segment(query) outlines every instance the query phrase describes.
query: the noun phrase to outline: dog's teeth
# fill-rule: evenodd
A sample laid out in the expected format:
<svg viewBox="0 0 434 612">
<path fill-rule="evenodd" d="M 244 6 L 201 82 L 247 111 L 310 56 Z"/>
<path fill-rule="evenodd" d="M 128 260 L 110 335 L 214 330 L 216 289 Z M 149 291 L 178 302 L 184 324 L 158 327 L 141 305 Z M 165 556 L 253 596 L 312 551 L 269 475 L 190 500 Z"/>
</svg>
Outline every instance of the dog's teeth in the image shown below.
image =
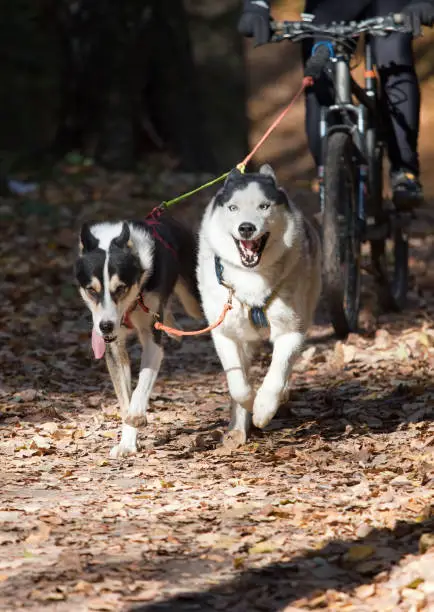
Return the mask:
<svg viewBox="0 0 434 612">
<path fill-rule="evenodd" d="M 237 243 L 239 250 L 241 259 L 243 264 L 249 267 L 255 266 L 259 261 L 261 255 L 263 243 L 263 238 L 259 238 L 255 240 L 238 240 Z"/>
</svg>

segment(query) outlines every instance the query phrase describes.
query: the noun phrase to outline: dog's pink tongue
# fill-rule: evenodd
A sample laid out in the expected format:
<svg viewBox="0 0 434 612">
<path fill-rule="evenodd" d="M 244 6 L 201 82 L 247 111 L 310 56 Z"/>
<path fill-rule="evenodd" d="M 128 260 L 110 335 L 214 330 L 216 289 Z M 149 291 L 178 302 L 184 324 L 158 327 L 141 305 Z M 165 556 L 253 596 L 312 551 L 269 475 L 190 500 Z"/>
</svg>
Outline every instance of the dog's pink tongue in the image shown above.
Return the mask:
<svg viewBox="0 0 434 612">
<path fill-rule="evenodd" d="M 246 241 L 242 241 L 243 246 L 248 250 L 254 250 L 255 244 L 256 244 L 255 241 L 244 240 Z"/>
<path fill-rule="evenodd" d="M 106 347 L 105 344 L 104 340 L 100 335 L 95 332 L 95 330 L 92 330 L 92 348 L 94 353 L 94 357 L 97 359 L 101 359 L 104 355 Z"/>
</svg>

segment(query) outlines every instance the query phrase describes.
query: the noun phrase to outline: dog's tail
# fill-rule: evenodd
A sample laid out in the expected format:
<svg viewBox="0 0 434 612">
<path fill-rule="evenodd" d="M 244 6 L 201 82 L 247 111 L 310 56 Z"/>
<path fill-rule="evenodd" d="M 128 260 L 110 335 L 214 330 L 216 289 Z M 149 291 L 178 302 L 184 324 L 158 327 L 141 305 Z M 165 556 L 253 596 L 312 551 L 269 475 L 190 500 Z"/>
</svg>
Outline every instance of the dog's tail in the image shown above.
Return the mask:
<svg viewBox="0 0 434 612">
<path fill-rule="evenodd" d="M 188 315 L 196 319 L 203 319 L 199 296 L 195 284 L 195 279 L 185 279 L 181 276 L 180 276 L 175 286 L 174 291 Z"/>
<path fill-rule="evenodd" d="M 166 220 L 177 230 L 176 234 L 178 239 L 179 275 L 174 291 L 186 312 L 189 316 L 195 319 L 203 319 L 204 317 L 201 307 L 201 302 L 196 273 L 198 248 L 196 233 L 179 221 L 170 217 Z"/>
<path fill-rule="evenodd" d="M 196 274 L 198 244 L 195 233 L 183 223 L 171 216 L 167 211 L 161 219 L 161 224 L 158 229 L 159 234 L 176 250 L 177 256 L 177 281 L 174 288 L 174 292 L 188 315 L 196 319 L 202 319 L 201 303 Z"/>
</svg>

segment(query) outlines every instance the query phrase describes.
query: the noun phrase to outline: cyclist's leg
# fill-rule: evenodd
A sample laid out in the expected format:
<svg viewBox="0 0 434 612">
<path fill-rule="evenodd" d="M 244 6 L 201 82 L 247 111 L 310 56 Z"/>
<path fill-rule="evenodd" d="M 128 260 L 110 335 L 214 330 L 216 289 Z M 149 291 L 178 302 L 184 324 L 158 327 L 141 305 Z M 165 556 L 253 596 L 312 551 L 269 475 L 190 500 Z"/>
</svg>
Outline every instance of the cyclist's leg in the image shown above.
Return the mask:
<svg viewBox="0 0 434 612">
<path fill-rule="evenodd" d="M 331 87 L 325 75 L 321 75 L 314 85 L 306 90 L 305 99 L 305 125 L 309 148 L 317 169 L 321 164 L 321 144 L 319 127 L 320 125 L 320 112 L 321 106 L 330 106 L 333 102 L 333 97 Z M 303 66 L 311 54 L 313 43 L 312 41 L 303 41 L 302 47 L 303 61 Z"/>
<path fill-rule="evenodd" d="M 384 114 L 390 125 L 388 131 L 388 153 L 391 166 L 391 181 L 395 202 L 398 208 L 410 208 L 419 204 L 423 198 L 422 190 L 419 180 L 419 164 L 417 147 L 418 141 L 420 102 L 420 91 L 414 64 L 411 35 L 393 33 L 389 37 L 374 37 L 374 51 L 383 91 Z M 378 16 L 402 10 L 407 4 L 407 0 L 376 0 L 372 9 Z"/>
<path fill-rule="evenodd" d="M 307 135 L 309 147 L 317 168 L 321 163 L 321 144 L 319 128 L 321 106 L 328 106 L 333 104 L 333 91 L 326 76 L 322 75 L 313 86 L 307 89 L 305 99 L 306 111 L 305 118 Z M 329 23 L 333 21 L 346 21 L 359 18 L 363 15 L 371 0 L 353 0 L 346 2 L 339 0 L 306 0 L 304 12 L 313 14 L 317 23 Z M 318 41 L 304 40 L 302 44 L 302 57 L 304 66 L 310 56 L 313 44 Z"/>
</svg>

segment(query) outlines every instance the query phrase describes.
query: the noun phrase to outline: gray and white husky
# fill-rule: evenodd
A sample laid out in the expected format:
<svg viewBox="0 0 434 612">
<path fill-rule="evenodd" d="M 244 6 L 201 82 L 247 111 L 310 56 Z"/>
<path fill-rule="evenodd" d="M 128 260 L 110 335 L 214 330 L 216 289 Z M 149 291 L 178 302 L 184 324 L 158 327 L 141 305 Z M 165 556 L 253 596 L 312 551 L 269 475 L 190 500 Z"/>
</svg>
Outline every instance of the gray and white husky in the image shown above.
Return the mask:
<svg viewBox="0 0 434 612">
<path fill-rule="evenodd" d="M 120 443 L 112 449 L 111 454 L 114 458 L 136 452 L 138 427 L 146 424 L 146 412 L 150 396 L 162 362 L 161 332 L 156 332 L 153 326 L 156 315 L 167 323 L 172 324 L 173 320 L 170 309 L 171 295 L 176 294 L 189 315 L 196 318 L 201 318 L 200 302 L 195 275 L 197 251 L 194 235 L 183 226 L 165 214 L 160 218 L 142 222 L 128 222 L 84 224 L 80 232 L 79 255 L 76 265 L 76 276 L 82 298 L 92 313 L 93 321 L 92 344 L 96 358 L 101 358 L 105 354 L 108 368 L 121 409 L 123 423 Z M 126 348 L 127 337 L 133 332 L 137 333 L 142 349 L 139 378 L 134 393 L 131 388 L 130 362 Z"/>
<path fill-rule="evenodd" d="M 318 235 L 277 182 L 272 168 L 265 164 L 258 173 L 242 174 L 238 169 L 231 172 L 224 185 L 207 207 L 199 234 L 198 278 L 203 309 L 210 324 L 218 318 L 228 297 L 229 290 L 233 291 L 233 309 L 229 311 L 223 323 L 212 332 L 214 344 L 226 374 L 232 402 L 232 417 L 227 441 L 235 445 L 245 443 L 252 421 L 255 426 L 264 428 L 273 418 L 286 391 L 293 364 L 301 349 L 314 314 L 321 287 L 320 243 Z M 256 395 L 247 376 L 256 344 L 267 339 L 273 344 L 272 362 Z"/>
</svg>

